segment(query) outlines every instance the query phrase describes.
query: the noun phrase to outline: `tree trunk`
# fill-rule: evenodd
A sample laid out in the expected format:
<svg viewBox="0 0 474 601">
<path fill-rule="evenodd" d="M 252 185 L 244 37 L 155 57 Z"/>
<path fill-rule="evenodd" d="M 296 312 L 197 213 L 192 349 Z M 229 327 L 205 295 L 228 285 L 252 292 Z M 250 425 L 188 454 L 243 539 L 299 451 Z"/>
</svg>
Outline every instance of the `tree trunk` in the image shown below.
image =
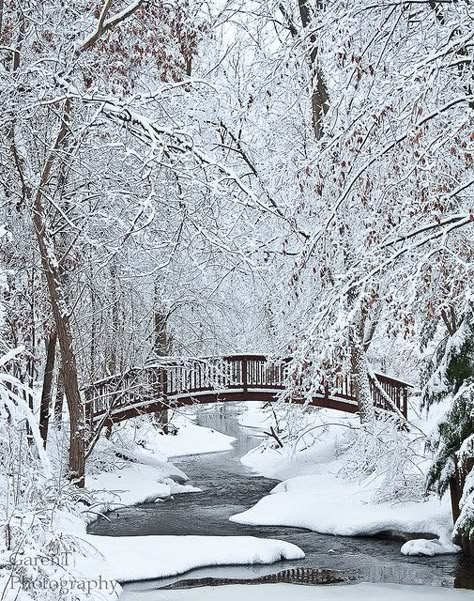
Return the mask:
<svg viewBox="0 0 474 601">
<path fill-rule="evenodd" d="M 323 127 L 322 120 L 328 109 L 328 96 L 327 87 L 321 70 L 318 65 L 318 41 L 315 33 L 310 33 L 308 41 L 309 48 L 308 53 L 308 61 L 310 65 L 312 78 L 311 85 L 311 97 L 312 119 L 313 130 L 317 140 L 321 139 L 323 135 Z M 310 27 L 312 18 L 309 0 L 298 0 L 298 6 L 302 25 L 304 30 Z M 317 8 L 322 10 L 321 2 L 317 1 Z"/>
<path fill-rule="evenodd" d="M 39 429 L 42 438 L 44 447 L 46 448 L 47 442 L 52 395 L 52 388 L 55 364 L 57 335 L 55 329 L 53 329 L 46 340 L 46 364 L 43 379 L 43 383 L 40 407 Z"/>
<path fill-rule="evenodd" d="M 33 267 L 30 274 L 28 276 L 29 281 L 30 303 L 30 312 L 31 334 L 30 353 L 28 354 L 26 370 L 26 378 L 25 382 L 28 388 L 25 390 L 24 395 L 25 400 L 28 404 L 30 410 L 34 413 L 34 401 L 33 392 L 35 377 L 36 338 L 35 317 L 36 309 L 36 305 L 35 301 L 36 297 L 35 292 L 35 267 Z M 27 423 L 26 428 L 27 441 L 30 446 L 34 443 L 32 432 L 30 427 Z"/>
<path fill-rule="evenodd" d="M 163 309 L 156 309 L 154 315 L 154 343 L 153 348 L 155 357 L 160 357 L 167 356 L 170 352 L 170 341 L 168 333 L 167 324 L 168 317 Z M 169 420 L 168 410 L 167 408 L 155 413 L 156 423 L 166 434 L 168 430 Z M 155 287 L 155 302 L 158 302 L 158 292 Z"/>
<path fill-rule="evenodd" d="M 54 145 L 43 167 L 38 188 L 33 200 L 32 216 L 42 264 L 46 277 L 50 301 L 58 338 L 61 354 L 64 388 L 68 405 L 70 430 L 69 439 L 69 476 L 79 486 L 84 486 L 85 470 L 85 416 L 79 388 L 77 367 L 70 313 L 63 288 L 59 263 L 55 254 L 53 242 L 49 235 L 43 203 L 43 193 L 49 181 L 58 150 L 62 147 L 67 134 L 70 111 L 70 103 L 68 99 L 65 103 L 62 122 Z"/>
<path fill-rule="evenodd" d="M 117 352 L 119 337 L 119 301 L 118 294 L 117 271 L 116 263 L 114 259 L 111 265 L 110 270 L 111 281 L 112 287 L 111 291 L 112 297 L 112 312 L 111 337 L 108 360 L 108 370 L 111 375 L 117 374 L 118 369 Z"/>
<path fill-rule="evenodd" d="M 351 366 L 354 379 L 360 419 L 362 425 L 366 425 L 374 422 L 376 418 L 375 414 L 375 410 L 371 393 L 366 354 L 365 335 L 367 316 L 366 312 L 362 311 L 359 316 L 357 323 L 353 326 L 351 338 Z"/>
<path fill-rule="evenodd" d="M 351 360 L 352 366 L 352 370 L 355 380 L 355 387 L 359 410 L 360 421 L 362 425 L 366 425 L 375 421 L 375 411 L 371 392 L 365 352 L 360 344 L 353 346 Z"/>
</svg>

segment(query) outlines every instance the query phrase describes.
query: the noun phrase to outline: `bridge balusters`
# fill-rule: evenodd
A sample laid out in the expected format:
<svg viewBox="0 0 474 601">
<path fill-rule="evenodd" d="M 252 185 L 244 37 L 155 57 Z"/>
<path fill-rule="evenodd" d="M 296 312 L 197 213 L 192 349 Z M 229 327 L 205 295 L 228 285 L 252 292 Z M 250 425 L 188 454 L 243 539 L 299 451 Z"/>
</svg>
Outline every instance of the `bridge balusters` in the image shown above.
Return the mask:
<svg viewBox="0 0 474 601">
<path fill-rule="evenodd" d="M 212 361 L 209 366 L 210 382 L 211 388 L 217 389 L 216 388 L 218 387 L 217 368 L 215 359 L 212 359 Z"/>
<path fill-rule="evenodd" d="M 180 391 L 183 392 L 188 392 L 188 383 L 187 378 L 188 372 L 185 365 L 181 364 L 180 367 Z"/>
<path fill-rule="evenodd" d="M 182 385 L 185 392 L 189 392 L 190 388 L 190 377 L 189 369 L 188 365 L 182 365 L 181 367 L 181 371 Z"/>
<path fill-rule="evenodd" d="M 189 367 L 190 374 L 190 378 L 189 387 L 191 391 L 195 391 L 196 389 L 196 379 L 195 362 L 191 360 Z"/>
<path fill-rule="evenodd" d="M 178 374 L 179 366 L 175 364 L 172 367 L 172 371 L 171 371 L 173 379 L 172 390 L 172 394 L 175 395 L 179 393 L 179 372 Z"/>
<path fill-rule="evenodd" d="M 158 400 L 162 395 L 173 396 L 179 404 L 179 397 L 189 397 L 194 392 L 205 391 L 221 393 L 226 389 L 241 389 L 245 395 L 251 389 L 280 390 L 288 383 L 288 361 L 271 362 L 263 356 L 240 356 L 225 357 L 161 363 L 144 369 L 132 369 L 119 376 L 111 377 L 96 383 L 84 389 L 86 400 L 96 418 L 110 410 L 120 413 L 119 409 L 133 408 L 134 405 L 145 406 L 148 400 L 153 401 Z M 395 405 L 405 416 L 407 409 L 407 386 L 396 380 L 380 374 L 377 378 L 379 386 L 370 378 L 370 385 L 375 406 L 380 409 L 392 410 Z M 339 399 L 356 401 L 354 378 L 347 374 L 338 374 L 335 378 L 333 390 L 327 390 L 322 384 L 320 393 L 325 402 Z M 298 397 L 295 402 L 302 402 L 303 399 Z M 387 401 L 386 394 L 392 401 Z"/>
<path fill-rule="evenodd" d="M 166 374 L 166 393 L 168 396 L 172 396 L 174 390 L 173 383 L 173 364 L 168 364 L 170 365 L 166 365 L 163 369 Z"/>
<path fill-rule="evenodd" d="M 195 362 L 191 361 L 189 365 L 189 390 L 191 391 L 195 391 L 196 389 L 196 381 Z"/>
<path fill-rule="evenodd" d="M 183 388 L 182 367 L 182 366 L 183 365 L 179 364 L 176 371 L 177 371 L 177 376 L 176 389 L 178 393 L 184 392 Z"/>
<path fill-rule="evenodd" d="M 240 383 L 240 372 L 239 374 L 240 363 L 238 359 L 237 360 L 233 360 L 230 362 L 231 372 L 231 376 L 232 384 L 234 387 Z"/>
<path fill-rule="evenodd" d="M 194 376 L 194 380 L 193 385 L 195 390 L 199 390 L 200 389 L 199 378 L 199 362 L 195 361 L 193 365 Z"/>
<path fill-rule="evenodd" d="M 222 389 L 225 385 L 225 360 L 221 360 L 219 358 L 216 362 L 217 382 L 217 387 L 218 389 Z"/>
<path fill-rule="evenodd" d="M 203 371 L 204 364 L 201 362 L 199 364 L 199 386 L 200 390 L 204 389 L 205 387 L 205 381 Z"/>
<path fill-rule="evenodd" d="M 174 365 L 173 368 L 173 374 L 174 378 L 173 387 L 174 394 L 178 394 L 181 390 L 180 383 L 180 366 L 178 365 Z"/>
<path fill-rule="evenodd" d="M 200 365 L 199 361 L 194 361 L 193 365 L 194 375 L 194 379 L 193 383 L 195 391 L 199 391 L 201 387 L 200 384 Z"/>
<path fill-rule="evenodd" d="M 224 388 L 228 388 L 230 386 L 231 382 L 231 376 L 230 378 L 231 370 L 230 372 L 231 367 L 231 363 L 228 359 L 224 359 L 222 363 L 222 385 Z"/>
<path fill-rule="evenodd" d="M 179 364 L 176 369 L 176 389 L 178 394 L 181 393 L 185 392 L 183 382 L 183 365 Z"/>
</svg>

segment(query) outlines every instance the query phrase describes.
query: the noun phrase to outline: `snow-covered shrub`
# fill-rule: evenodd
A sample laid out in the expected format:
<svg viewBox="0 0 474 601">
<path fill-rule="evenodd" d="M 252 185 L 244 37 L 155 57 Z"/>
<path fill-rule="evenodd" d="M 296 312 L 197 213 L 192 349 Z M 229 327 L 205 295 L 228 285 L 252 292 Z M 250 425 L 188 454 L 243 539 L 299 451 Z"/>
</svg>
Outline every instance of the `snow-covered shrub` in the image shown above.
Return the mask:
<svg viewBox="0 0 474 601">
<path fill-rule="evenodd" d="M 112 472 L 122 468 L 129 463 L 125 459 L 118 454 L 115 445 L 104 437 L 100 437 L 94 447 L 87 464 L 87 474 L 94 475 L 105 472 Z"/>
<path fill-rule="evenodd" d="M 400 421 L 394 416 L 388 416 L 384 419 L 380 419 L 369 428 L 361 428 L 356 435 L 348 439 L 341 458 L 343 462 L 339 475 L 350 479 L 367 480 L 374 489 L 373 500 L 377 502 L 395 502 L 421 500 L 426 497 L 425 486 L 425 473 L 420 465 L 424 459 L 422 455 L 424 437 L 406 431 L 401 425 Z"/>
<path fill-rule="evenodd" d="M 25 400 L 26 388 L 5 370 L 5 364 L 12 359 L 13 353 L 0 360 L 0 418 L 0 593 L 2 601 L 12 599 L 18 600 L 35 599 L 43 601 L 65 601 L 89 598 L 71 584 L 81 580 L 75 571 L 73 553 L 86 553 L 77 538 L 63 534 L 58 526 L 67 514 L 71 520 L 84 500 L 84 493 L 60 476 L 53 477 L 48 457 L 43 448 L 36 421 Z"/>
<path fill-rule="evenodd" d="M 95 445 L 87 463 L 87 474 L 94 475 L 104 472 L 112 472 L 129 466 L 130 462 L 141 461 L 143 456 L 139 457 L 141 452 L 149 452 L 158 458 L 159 452 L 155 445 L 156 438 L 163 435 L 162 431 L 149 415 L 144 415 L 131 420 L 125 421 L 114 426 L 109 440 L 102 435 Z M 166 461 L 164 455 L 162 460 Z"/>
<path fill-rule="evenodd" d="M 274 407 L 270 405 L 267 410 L 272 416 L 271 426 L 266 429 L 267 433 L 274 433 L 274 444 L 278 439 L 282 444 L 294 447 L 295 451 L 301 452 L 306 448 L 310 447 L 321 439 L 327 431 L 328 426 L 322 418 L 320 409 L 309 406 L 303 408 L 298 404 L 285 403 Z"/>
</svg>

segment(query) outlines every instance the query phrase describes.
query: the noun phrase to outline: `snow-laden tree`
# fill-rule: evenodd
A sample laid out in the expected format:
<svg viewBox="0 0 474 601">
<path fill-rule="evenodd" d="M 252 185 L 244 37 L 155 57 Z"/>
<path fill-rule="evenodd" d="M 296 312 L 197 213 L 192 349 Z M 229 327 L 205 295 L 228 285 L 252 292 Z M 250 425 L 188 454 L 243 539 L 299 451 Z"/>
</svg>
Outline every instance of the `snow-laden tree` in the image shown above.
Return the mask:
<svg viewBox="0 0 474 601">
<path fill-rule="evenodd" d="M 126 90 L 140 78 L 146 63 L 152 61 L 162 78 L 173 80 L 175 63 L 167 57 L 176 39 L 160 45 L 157 39 L 142 34 L 147 31 L 164 36 L 176 17 L 174 10 L 159 4 L 151 11 L 156 28 L 152 29 L 142 2 L 105 2 L 100 5 L 88 2 L 60 3 L 53 0 L 39 4 L 34 2 L 3 3 L 0 30 L 2 53 L 2 164 L 4 195 L 21 210 L 30 212 L 46 282 L 60 350 L 63 382 L 68 403 L 71 437 L 69 446 L 71 475 L 83 481 L 86 432 L 84 409 L 79 391 L 78 360 L 73 330 L 69 273 L 82 259 L 78 241 L 79 235 L 90 222 L 88 216 L 96 207 L 94 201 L 102 191 L 108 160 L 97 161 L 97 150 L 102 146 L 101 158 L 105 149 L 120 144 L 122 151 L 127 152 L 124 136 L 108 136 L 103 126 L 118 119 L 118 130 L 129 117 L 122 105 Z M 105 111 L 107 95 L 115 92 L 116 109 Z M 146 116 L 137 118 L 141 133 L 151 126 Z M 115 155 L 114 170 L 107 175 L 125 175 L 119 171 L 120 159 Z M 119 29 L 122 25 L 127 28 L 126 45 L 122 45 Z M 129 194 L 135 181 L 124 190 L 117 190 L 116 195 L 122 197 Z M 137 172 L 135 179 L 142 183 L 144 174 Z M 113 180 L 113 186 L 119 185 L 120 179 Z M 140 168 L 147 163 L 140 161 Z"/>
<path fill-rule="evenodd" d="M 302 31 L 296 28 L 299 7 L 296 2 L 290 9 L 274 4 L 261 15 L 279 31 L 274 40 L 259 57 L 267 66 L 267 108 L 280 125 L 267 147 L 273 160 L 280 159 L 285 177 L 280 192 L 286 217 L 290 216 L 294 227 L 280 237 L 280 252 L 295 253 L 280 319 L 291 324 L 280 341 L 293 355 L 294 380 L 302 383 L 309 397 L 331 373 L 351 370 L 355 375 L 363 422 L 374 419 L 367 379 L 375 363 L 369 352 L 372 340 L 411 338 L 425 328 L 423 314 L 433 323 L 433 316 L 450 315 L 442 288 L 437 288 L 435 297 L 429 282 L 443 273 L 457 276 L 444 278 L 444 287 L 455 297 L 462 287 L 454 282 L 468 281 L 470 248 L 472 163 L 472 9 L 467 3 L 449 3 L 449 7 L 428 3 L 346 2 L 313 5 L 311 25 Z M 313 116 L 306 86 L 319 86 L 305 52 L 309 40 L 316 49 L 317 70 L 328 91 L 320 117 L 322 134 L 310 137 Z M 299 138 L 285 127 L 298 111 L 303 111 Z M 276 101 L 270 81 L 280 93 Z M 294 332 L 288 346 L 288 330 Z"/>
<path fill-rule="evenodd" d="M 1 146 L 2 195 L 9 208 L 30 217 L 38 251 L 34 259 L 44 273 L 60 354 L 61 375 L 68 406 L 70 434 L 69 457 L 71 476 L 82 482 L 89 434 L 80 386 L 83 373 L 93 376 L 123 368 L 147 354 L 143 332 L 151 296 L 171 310 L 184 291 L 177 284 L 169 294 L 161 282 L 178 280 L 184 271 L 178 262 L 185 254 L 193 260 L 183 269 L 188 275 L 197 265 L 213 267 L 217 283 L 235 269 L 237 261 L 222 259 L 225 254 L 239 258 L 250 240 L 234 222 L 237 215 L 247 221 L 256 205 L 263 211 L 273 211 L 268 199 L 260 200 L 240 174 L 247 166 L 240 156 L 230 161 L 216 141 L 220 133 L 208 111 L 218 103 L 214 89 L 191 75 L 199 39 L 208 29 L 198 5 L 187 2 L 163 3 L 108 1 L 96 3 L 83 0 L 67 3 L 50 0 L 46 2 L 4 2 L 0 32 L 2 45 Z"/>
<path fill-rule="evenodd" d="M 453 330 L 440 340 L 426 367 L 427 380 L 424 387 L 424 402 L 429 409 L 436 402 L 448 403 L 449 409 L 438 426 L 437 431 L 431 443 L 436 451 L 435 459 L 428 478 L 428 486 L 436 490 L 440 496 L 450 489 L 454 521 L 454 540 L 467 549 L 474 530 L 474 498 L 473 494 L 474 460 L 474 341 L 472 291 L 467 287 L 464 305 L 453 307 L 453 315 L 457 315 L 457 325 L 453 323 Z"/>
</svg>

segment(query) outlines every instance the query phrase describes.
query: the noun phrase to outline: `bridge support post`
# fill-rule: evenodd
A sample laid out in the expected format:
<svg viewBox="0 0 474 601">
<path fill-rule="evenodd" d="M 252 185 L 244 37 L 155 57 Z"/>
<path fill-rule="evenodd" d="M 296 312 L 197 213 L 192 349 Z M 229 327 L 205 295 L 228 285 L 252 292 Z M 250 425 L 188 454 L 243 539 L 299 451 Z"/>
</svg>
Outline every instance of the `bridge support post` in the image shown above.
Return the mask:
<svg viewBox="0 0 474 601">
<path fill-rule="evenodd" d="M 158 367 L 157 390 L 157 396 L 161 403 L 163 408 L 156 412 L 155 415 L 157 423 L 162 429 L 164 434 L 168 434 L 169 419 L 167 403 L 166 401 L 167 395 L 167 371 L 165 366 Z"/>
<path fill-rule="evenodd" d="M 248 361 L 246 358 L 242 358 L 242 381 L 243 389 L 245 396 L 248 392 Z"/>
</svg>

